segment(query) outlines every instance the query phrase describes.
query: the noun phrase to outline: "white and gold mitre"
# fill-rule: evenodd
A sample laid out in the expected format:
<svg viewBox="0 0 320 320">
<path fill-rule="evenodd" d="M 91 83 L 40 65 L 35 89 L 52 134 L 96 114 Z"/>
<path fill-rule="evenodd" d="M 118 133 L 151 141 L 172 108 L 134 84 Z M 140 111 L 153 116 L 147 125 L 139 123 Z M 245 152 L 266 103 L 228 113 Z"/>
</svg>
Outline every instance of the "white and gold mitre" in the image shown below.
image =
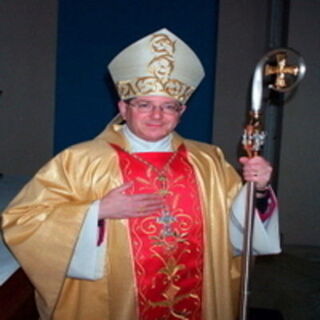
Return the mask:
<svg viewBox="0 0 320 320">
<path fill-rule="evenodd" d="M 175 35 L 166 29 L 162 29 L 139 40 L 123 50 L 112 60 L 108 67 L 114 83 L 115 83 L 120 98 L 124 100 L 139 96 L 147 96 L 156 95 L 167 96 L 178 100 L 184 104 L 189 98 L 204 77 L 204 70 L 200 61 L 191 48 Z"/>
</svg>

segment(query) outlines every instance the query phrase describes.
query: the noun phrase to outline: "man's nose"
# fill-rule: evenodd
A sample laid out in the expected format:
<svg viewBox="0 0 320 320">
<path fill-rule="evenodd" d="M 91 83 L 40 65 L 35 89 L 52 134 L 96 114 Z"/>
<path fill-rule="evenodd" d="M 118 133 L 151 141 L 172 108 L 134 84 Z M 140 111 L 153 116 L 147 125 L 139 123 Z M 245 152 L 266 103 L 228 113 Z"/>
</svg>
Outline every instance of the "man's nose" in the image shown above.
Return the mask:
<svg viewBox="0 0 320 320">
<path fill-rule="evenodd" d="M 151 116 L 154 118 L 159 119 L 157 118 L 162 118 L 163 116 L 163 111 L 161 107 L 162 106 L 153 106 L 153 108 L 151 112 Z"/>
</svg>

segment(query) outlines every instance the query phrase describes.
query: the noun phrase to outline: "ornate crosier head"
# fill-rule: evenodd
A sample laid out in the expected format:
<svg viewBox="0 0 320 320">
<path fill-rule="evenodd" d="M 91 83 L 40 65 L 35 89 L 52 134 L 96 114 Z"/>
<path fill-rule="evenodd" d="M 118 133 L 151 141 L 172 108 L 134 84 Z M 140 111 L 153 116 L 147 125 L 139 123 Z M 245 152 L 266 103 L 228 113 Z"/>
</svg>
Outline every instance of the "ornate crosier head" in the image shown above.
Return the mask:
<svg viewBox="0 0 320 320">
<path fill-rule="evenodd" d="M 175 35 L 166 29 L 162 29 L 143 38 L 132 44 L 117 55 L 111 62 L 108 67 L 113 80 L 116 86 L 119 96 L 123 100 L 141 96 L 165 96 L 176 99 L 184 105 L 204 77 L 204 70 L 200 61 L 191 48 Z"/>
<path fill-rule="evenodd" d="M 294 89 L 300 82 L 303 78 L 306 70 L 305 62 L 301 55 L 296 51 L 290 48 L 279 48 L 268 52 L 261 58 L 256 67 L 253 78 L 251 94 L 251 107 L 249 124 L 245 128 L 242 138 L 242 144 L 249 157 L 257 155 L 263 146 L 266 134 L 262 129 L 261 118 L 261 110 L 263 102 L 263 94 L 265 87 L 271 90 L 283 93 L 288 93 Z"/>
<path fill-rule="evenodd" d="M 303 57 L 296 51 L 290 48 L 279 48 L 267 52 L 259 61 L 255 69 L 253 77 L 251 95 L 251 104 L 252 110 L 256 115 L 260 112 L 263 102 L 263 98 L 264 86 L 272 90 L 283 93 L 290 93 L 300 82 L 303 79 L 306 69 L 305 63 Z"/>
</svg>

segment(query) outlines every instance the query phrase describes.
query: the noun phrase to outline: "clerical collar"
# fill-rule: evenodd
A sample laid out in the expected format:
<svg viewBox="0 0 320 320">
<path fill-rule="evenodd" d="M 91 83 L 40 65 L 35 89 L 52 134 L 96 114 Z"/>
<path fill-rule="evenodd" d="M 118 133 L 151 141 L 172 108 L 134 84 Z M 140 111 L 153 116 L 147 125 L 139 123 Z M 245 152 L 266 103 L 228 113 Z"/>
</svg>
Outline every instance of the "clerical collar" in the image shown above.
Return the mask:
<svg viewBox="0 0 320 320">
<path fill-rule="evenodd" d="M 154 142 L 144 140 L 135 135 L 128 127 L 126 124 L 122 128 L 124 135 L 128 141 L 130 146 L 130 150 L 132 153 L 137 152 L 171 152 L 172 150 L 171 139 L 172 141 L 172 134 L 170 134 L 164 138 L 158 141 Z"/>
</svg>

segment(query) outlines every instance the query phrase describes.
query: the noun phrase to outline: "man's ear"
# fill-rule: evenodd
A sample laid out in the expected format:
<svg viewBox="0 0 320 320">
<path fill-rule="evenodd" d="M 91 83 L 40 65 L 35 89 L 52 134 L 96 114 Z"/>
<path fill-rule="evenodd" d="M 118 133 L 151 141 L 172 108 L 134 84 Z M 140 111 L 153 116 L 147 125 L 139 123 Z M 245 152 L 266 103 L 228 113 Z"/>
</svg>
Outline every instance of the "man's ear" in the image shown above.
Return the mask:
<svg viewBox="0 0 320 320">
<path fill-rule="evenodd" d="M 126 120 L 127 108 L 128 107 L 127 104 L 128 103 L 126 103 L 122 100 L 121 99 L 118 103 L 118 108 L 121 115 L 124 120 Z"/>
<path fill-rule="evenodd" d="M 187 107 L 186 105 L 182 105 L 179 112 L 179 115 L 182 116 L 182 115 L 185 111 Z"/>
</svg>

